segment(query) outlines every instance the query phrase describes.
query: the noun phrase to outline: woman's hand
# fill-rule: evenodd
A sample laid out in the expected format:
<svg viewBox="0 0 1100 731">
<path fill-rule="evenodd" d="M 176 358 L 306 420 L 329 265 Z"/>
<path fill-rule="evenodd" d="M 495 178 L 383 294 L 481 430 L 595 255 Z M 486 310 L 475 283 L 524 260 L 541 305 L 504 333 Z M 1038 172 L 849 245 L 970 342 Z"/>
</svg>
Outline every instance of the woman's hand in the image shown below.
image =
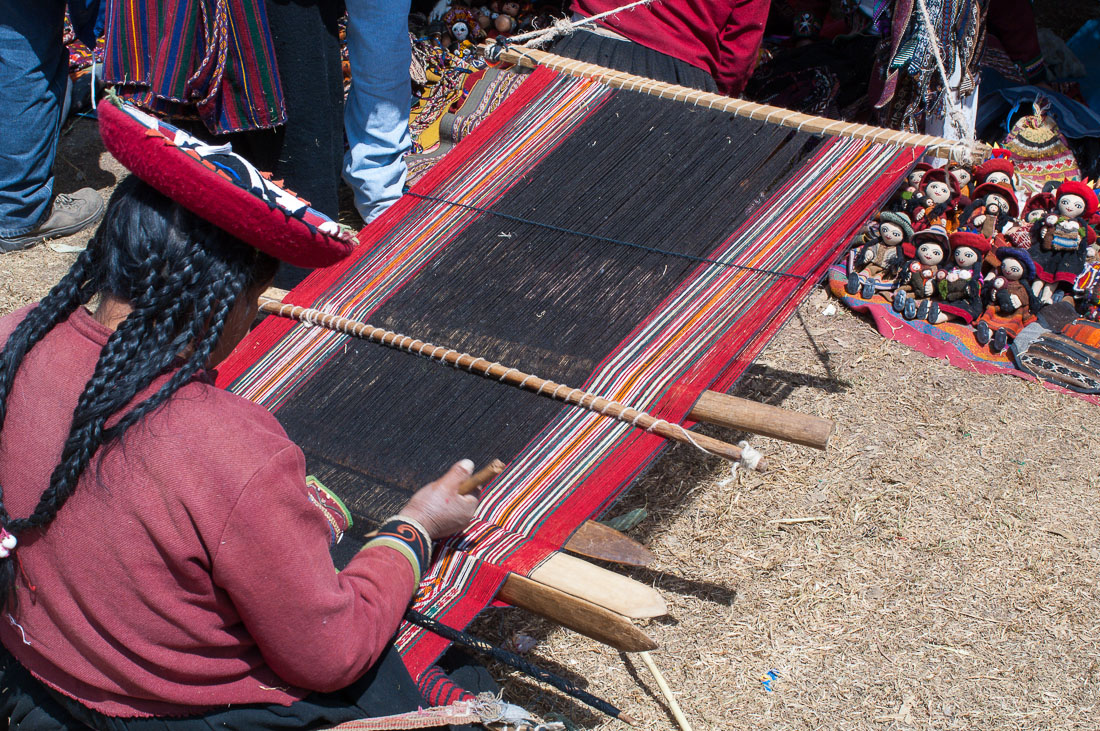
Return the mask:
<svg viewBox="0 0 1100 731">
<path fill-rule="evenodd" d="M 400 515 L 416 521 L 427 530 L 431 538 L 435 540 L 458 533 L 468 526 L 473 517 L 479 501 L 476 494 L 458 495 L 458 489 L 462 482 L 472 474 L 473 464 L 470 460 L 462 460 L 454 465 L 443 476 L 419 489 L 400 512 Z"/>
</svg>

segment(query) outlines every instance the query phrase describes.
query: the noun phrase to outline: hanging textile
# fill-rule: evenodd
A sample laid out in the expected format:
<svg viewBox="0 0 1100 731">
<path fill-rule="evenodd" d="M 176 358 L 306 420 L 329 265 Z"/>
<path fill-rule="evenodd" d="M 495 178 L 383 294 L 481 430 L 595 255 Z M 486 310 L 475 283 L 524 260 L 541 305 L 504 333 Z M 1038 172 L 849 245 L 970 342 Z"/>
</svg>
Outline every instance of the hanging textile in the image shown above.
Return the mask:
<svg viewBox="0 0 1100 731">
<path fill-rule="evenodd" d="M 286 123 L 285 105 L 263 0 L 120 0 L 108 3 L 105 29 L 106 43 L 104 79 L 121 96 L 154 113 L 176 119 L 201 119 L 209 131 L 216 134 L 271 128 Z"/>
<path fill-rule="evenodd" d="M 937 66 L 934 47 L 938 47 L 944 63 L 947 76 L 956 87 L 958 99 L 964 99 L 977 89 L 978 72 L 985 41 L 985 17 L 989 0 L 924 0 L 934 33 L 930 34 L 921 13 L 920 0 L 895 0 L 891 10 L 883 17 L 885 30 L 876 52 L 876 70 L 872 77 L 871 97 L 878 112 L 878 121 L 884 126 L 911 132 L 925 131 L 927 118 L 947 116 L 946 91 Z"/>
</svg>

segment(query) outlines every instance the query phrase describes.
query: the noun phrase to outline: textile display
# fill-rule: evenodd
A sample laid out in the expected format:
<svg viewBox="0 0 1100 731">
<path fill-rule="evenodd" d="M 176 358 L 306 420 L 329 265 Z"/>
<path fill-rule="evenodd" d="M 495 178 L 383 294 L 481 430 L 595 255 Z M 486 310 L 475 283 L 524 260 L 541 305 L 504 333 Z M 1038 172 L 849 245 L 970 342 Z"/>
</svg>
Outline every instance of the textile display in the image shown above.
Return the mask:
<svg viewBox="0 0 1100 731">
<path fill-rule="evenodd" d="M 921 320 L 907 320 L 890 306 L 889 293 L 874 295 L 870 300 L 845 292 L 846 273 L 843 266 L 834 266 L 829 269 L 827 281 L 829 292 L 854 312 L 868 315 L 879 334 L 886 338 L 903 344 L 929 357 L 944 360 L 956 367 L 981 374 L 1004 374 L 1041 382 L 1048 387 L 1068 392 L 1100 405 L 1100 397 L 1090 394 L 1090 388 L 1097 387 L 1096 393 L 1100 393 L 1100 377 L 1095 384 L 1088 384 L 1082 379 L 1079 388 L 1071 388 L 1069 378 L 1060 384 L 1048 378 L 1039 378 L 1036 374 L 1049 358 L 1040 360 L 1041 356 L 1050 353 L 1040 346 L 1027 355 L 1023 370 L 1019 366 L 1019 353 L 1027 353 L 1024 348 L 1017 349 L 1015 342 L 1011 349 L 996 354 L 976 341 L 973 328 L 966 324 L 950 322 L 937 325 Z M 1096 350 L 1096 367 L 1100 370 L 1100 350 Z"/>
<path fill-rule="evenodd" d="M 405 161 L 408 168 L 407 183 L 412 185 L 446 154 L 452 150 L 455 144 L 468 135 L 507 99 L 526 79 L 526 74 L 497 67 L 491 67 L 464 73 L 460 93 L 447 96 L 452 102 L 445 106 L 424 102 L 425 107 L 436 107 L 438 116 L 435 120 L 434 136 L 416 135 L 416 124 L 412 125 L 415 137 L 414 153 L 406 157 Z M 414 108 L 414 112 L 426 127 L 425 113 Z M 431 100 L 445 87 L 431 88 Z"/>
<path fill-rule="evenodd" d="M 540 68 L 389 210 L 360 233 L 358 250 L 347 260 L 302 282 L 284 301 L 385 327 L 615 399 L 673 423 L 682 423 L 702 391 L 731 386 L 834 261 L 860 223 L 885 200 L 922 152 L 846 138 L 825 137 L 565 76 Z M 525 575 L 565 542 L 580 524 L 606 509 L 663 450 L 663 438 L 582 410 L 317 327 L 272 317 L 255 329 L 219 371 L 219 384 L 272 410 L 306 454 L 308 470 L 343 499 L 356 521 L 334 553 L 338 563 L 361 546 L 361 536 L 457 459 L 503 459 L 509 466 L 485 490 L 475 521 L 465 533 L 437 547 L 437 561 L 423 579 L 413 607 L 453 627 L 465 627 L 491 600 L 509 570 Z M 446 648 L 446 641 L 406 624 L 396 642 L 415 677 Z"/>
</svg>

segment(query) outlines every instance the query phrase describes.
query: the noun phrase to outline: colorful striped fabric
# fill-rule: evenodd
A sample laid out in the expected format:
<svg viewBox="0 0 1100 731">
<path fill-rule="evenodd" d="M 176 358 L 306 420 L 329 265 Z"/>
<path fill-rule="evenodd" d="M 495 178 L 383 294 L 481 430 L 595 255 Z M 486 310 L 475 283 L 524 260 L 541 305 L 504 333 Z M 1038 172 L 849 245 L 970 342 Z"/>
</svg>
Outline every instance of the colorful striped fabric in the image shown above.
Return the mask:
<svg viewBox="0 0 1100 731">
<path fill-rule="evenodd" d="M 730 386 L 821 277 L 855 231 L 895 187 L 922 152 L 841 138 L 814 140 L 808 135 L 779 133 L 760 122 L 760 147 L 766 139 L 779 141 L 768 161 L 785 149 L 794 166 L 745 210 L 730 216 L 742 223 L 710 242 L 678 278 L 609 353 L 599 354 L 584 381 L 569 384 L 644 409 L 672 423 L 682 423 L 702 390 Z M 288 296 L 289 301 L 360 320 L 379 316 L 413 281 L 440 267 L 449 247 L 470 246 L 469 233 L 493 218 L 489 211 L 517 192 L 543 186 L 539 167 L 568 142 L 585 137 L 586 124 L 615 107 L 616 95 L 640 95 L 541 69 L 382 218 L 361 234 L 362 253 L 330 271 L 316 274 Z M 417 610 L 461 628 L 489 604 L 508 571 L 527 573 L 558 548 L 584 520 L 602 512 L 661 451 L 664 439 L 585 411 L 563 408 L 534 432 L 516 455 L 506 455 L 508 467 L 486 492 L 473 526 L 441 547 L 414 600 Z M 268 320 L 220 370 L 219 383 L 278 412 L 313 387 L 312 379 L 350 347 L 349 338 L 318 328 Z M 398 646 L 414 676 L 426 671 L 447 645 L 444 640 L 407 625 L 399 633 Z M 694 154 L 736 157 L 768 153 L 738 139 L 717 137 L 717 149 L 690 151 Z M 684 106 L 668 100 L 652 99 L 654 121 Z M 606 238 L 600 255 L 615 256 L 617 242 Z M 440 368 L 406 356 L 411 368 Z M 666 171 L 671 185 L 679 178 L 675 164 Z M 692 227 L 687 219 L 681 235 L 691 237 Z M 626 176 L 621 184 L 644 187 Z"/>
<path fill-rule="evenodd" d="M 104 76 L 106 83 L 116 84 L 119 95 L 154 113 L 174 118 L 200 118 L 210 131 L 217 134 L 274 127 L 286 123 L 286 112 L 263 0 L 120 0 L 107 4 Z"/>
</svg>

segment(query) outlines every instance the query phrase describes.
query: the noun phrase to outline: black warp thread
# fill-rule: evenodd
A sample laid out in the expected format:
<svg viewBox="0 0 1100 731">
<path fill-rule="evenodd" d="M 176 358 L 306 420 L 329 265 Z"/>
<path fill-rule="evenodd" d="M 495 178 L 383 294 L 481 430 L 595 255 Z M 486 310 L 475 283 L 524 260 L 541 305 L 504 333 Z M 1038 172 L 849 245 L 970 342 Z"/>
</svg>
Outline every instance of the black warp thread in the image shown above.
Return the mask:
<svg viewBox="0 0 1100 731">
<path fill-rule="evenodd" d="M 491 206 L 495 215 L 480 215 L 369 317 L 370 323 L 502 363 L 572 386 L 581 386 L 609 353 L 701 264 L 691 257 L 707 257 L 807 160 L 821 138 L 774 125 L 620 90 Z M 568 405 L 359 340 L 351 339 L 280 407 L 276 415 L 306 456 L 308 470 L 345 500 L 357 520 L 333 554 L 341 566 L 358 551 L 364 534 L 398 511 L 412 492 L 464 457 L 482 465 L 494 457 L 509 462 Z M 638 248 L 617 246 L 566 233 L 562 229 L 639 244 Z M 408 214 L 413 219 L 433 204 L 425 201 Z"/>
<path fill-rule="evenodd" d="M 407 195 L 417 198 L 441 203 L 499 217 L 509 221 L 543 227 L 560 233 L 573 235 L 591 240 L 644 250 L 653 253 L 685 259 L 691 261 L 782 277 L 789 277 L 801 280 L 808 278 L 804 275 L 749 266 L 652 247 L 603 236 L 597 236 L 583 232 L 508 215 L 484 208 L 434 196 L 408 192 Z"/>
<path fill-rule="evenodd" d="M 465 632 L 450 627 L 422 613 L 410 608 L 406 610 L 405 621 L 438 635 L 451 642 L 475 651 L 516 669 L 535 679 L 547 684 L 613 718 L 619 718 L 621 711 L 606 701 L 584 690 L 565 678 L 538 667 L 516 654 L 495 646 L 487 641 Z"/>
</svg>

